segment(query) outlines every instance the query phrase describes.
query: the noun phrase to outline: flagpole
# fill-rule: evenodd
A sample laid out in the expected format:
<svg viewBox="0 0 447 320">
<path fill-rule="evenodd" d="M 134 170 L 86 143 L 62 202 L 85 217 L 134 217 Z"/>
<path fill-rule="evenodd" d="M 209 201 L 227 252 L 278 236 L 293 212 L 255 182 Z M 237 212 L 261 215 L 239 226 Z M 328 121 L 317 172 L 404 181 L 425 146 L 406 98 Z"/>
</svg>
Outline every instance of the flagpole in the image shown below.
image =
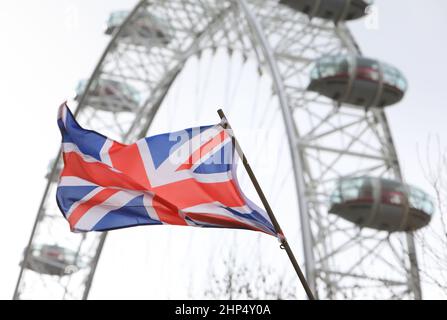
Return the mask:
<svg viewBox="0 0 447 320">
<path fill-rule="evenodd" d="M 274 227 L 279 239 L 281 243 L 281 249 L 285 249 L 290 260 L 306 293 L 310 301 L 311 300 L 315 300 L 315 297 L 307 282 L 291 249 L 287 241 L 277 220 L 258 182 L 256 177 L 249 164 L 247 159 L 244 154 L 234 134 L 232 134 L 232 139 L 236 149 L 236 151 L 241 159 L 244 166 L 257 192 Z M 222 120 L 224 121 L 222 125 L 223 125 L 224 129 L 230 129 L 231 131 L 231 126 L 228 121 L 222 109 L 219 109 L 217 112 Z"/>
</svg>

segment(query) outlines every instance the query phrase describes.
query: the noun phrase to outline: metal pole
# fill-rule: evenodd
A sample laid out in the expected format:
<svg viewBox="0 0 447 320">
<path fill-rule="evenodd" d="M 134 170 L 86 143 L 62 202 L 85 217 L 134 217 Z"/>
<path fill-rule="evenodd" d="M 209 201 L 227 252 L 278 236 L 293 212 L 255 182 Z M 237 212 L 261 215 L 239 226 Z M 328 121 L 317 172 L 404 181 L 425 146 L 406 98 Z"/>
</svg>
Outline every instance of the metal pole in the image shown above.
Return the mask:
<svg viewBox="0 0 447 320">
<path fill-rule="evenodd" d="M 85 284 L 85 288 L 83 293 L 82 300 L 87 300 L 93 280 L 94 276 L 99 260 L 107 235 L 107 232 L 104 232 L 100 237 L 98 248 L 100 249 L 96 250 L 95 256 L 92 262 L 91 269 L 89 275 Z"/>
<path fill-rule="evenodd" d="M 415 300 L 422 300 L 422 293 L 418 262 L 417 258 L 416 249 L 413 232 L 406 232 L 406 239 L 408 250 L 408 256 L 410 264 L 409 277 L 409 286 L 412 291 L 414 295 Z M 380 110 L 381 111 L 375 111 L 375 116 L 382 125 L 385 131 L 385 134 L 388 139 L 388 141 L 392 147 L 388 149 L 392 154 L 393 160 L 391 164 L 398 179 L 402 182 L 404 182 L 403 175 L 400 168 L 398 164 L 398 157 L 394 145 L 390 129 L 388 125 L 384 111 Z"/>
<path fill-rule="evenodd" d="M 54 161 L 48 181 L 42 198 L 39 207 L 38 211 L 37 216 L 34 223 L 23 258 L 22 263 L 15 288 L 13 296 L 13 300 L 18 300 L 20 297 L 20 285 L 24 270 L 29 259 L 32 244 L 35 233 L 39 222 L 43 214 L 47 194 L 50 189 L 53 180 L 56 174 L 57 170 L 57 165 L 60 159 L 61 155 L 61 151 L 59 150 L 58 154 Z"/>
<path fill-rule="evenodd" d="M 294 268 L 305 291 L 307 295 L 310 300 L 315 300 L 313 293 L 309 286 L 289 245 L 275 216 L 252 170 L 235 136 L 232 134 L 233 145 L 234 145 L 239 156 L 242 160 L 242 162 L 259 196 L 281 242 L 281 248 L 286 250 L 288 256 Z M 217 112 L 222 120 L 224 121 L 223 125 L 224 129 L 231 129 L 231 126 L 225 116 L 223 111 L 220 108 Z"/>
</svg>

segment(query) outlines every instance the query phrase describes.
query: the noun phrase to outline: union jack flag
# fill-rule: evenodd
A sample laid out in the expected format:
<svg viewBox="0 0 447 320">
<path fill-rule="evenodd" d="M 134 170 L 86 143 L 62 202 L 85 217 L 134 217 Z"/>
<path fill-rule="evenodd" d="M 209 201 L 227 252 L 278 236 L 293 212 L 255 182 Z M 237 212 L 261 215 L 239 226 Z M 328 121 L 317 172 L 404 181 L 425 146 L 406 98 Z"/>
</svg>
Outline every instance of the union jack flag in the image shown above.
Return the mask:
<svg viewBox="0 0 447 320">
<path fill-rule="evenodd" d="M 142 225 L 156 225 L 165 224 L 191 226 L 248 229 L 276 235 L 274 228 L 267 214 L 244 195 L 238 183 L 236 173 L 237 153 L 234 148 L 231 130 L 225 129 L 222 124 L 186 129 L 181 131 L 143 138 L 132 144 L 123 144 L 112 140 L 94 131 L 85 129 L 80 126 L 65 103 L 59 108 L 58 123 L 62 136 L 62 151 L 64 166 L 59 179 L 56 197 L 58 205 L 73 232 L 103 231 Z"/>
</svg>

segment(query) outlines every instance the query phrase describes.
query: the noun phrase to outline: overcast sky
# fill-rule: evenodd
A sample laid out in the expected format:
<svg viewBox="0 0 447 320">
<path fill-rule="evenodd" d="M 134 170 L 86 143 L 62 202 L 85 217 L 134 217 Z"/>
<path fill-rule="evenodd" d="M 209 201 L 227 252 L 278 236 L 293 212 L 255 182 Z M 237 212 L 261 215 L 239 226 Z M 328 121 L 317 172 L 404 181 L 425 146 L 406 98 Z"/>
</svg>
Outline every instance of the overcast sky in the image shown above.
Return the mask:
<svg viewBox="0 0 447 320">
<path fill-rule="evenodd" d="M 2 255 L 0 269 L 0 298 L 7 299 L 11 298 L 19 269 L 18 264 L 27 241 L 46 182 L 44 178 L 49 161 L 57 152 L 60 139 L 55 120 L 57 106 L 68 97 L 73 96 L 73 90 L 78 80 L 89 76 L 109 39 L 103 33 L 105 22 L 110 12 L 117 9 L 130 9 L 136 1 L 101 0 L 91 1 L 60 0 L 20 1 L 5 0 L 0 2 L 0 38 L 4 42 L 0 51 L 0 122 L 2 155 L 0 161 L 3 182 L 1 186 L 3 222 L 0 226 L 0 251 Z M 365 20 L 351 23 L 352 30 L 365 55 L 386 61 L 401 69 L 409 81 L 409 90 L 403 101 L 387 110 L 394 139 L 406 180 L 425 189 L 429 189 L 421 170 L 417 155 L 418 148 L 424 149 L 430 136 L 439 136 L 442 145 L 447 147 L 446 109 L 447 94 L 445 78 L 447 74 L 447 46 L 446 42 L 447 20 L 447 2 L 442 0 L 397 0 L 393 1 L 377 0 L 378 16 L 377 28 L 365 28 Z M 94 294 L 97 298 L 114 296 L 107 294 L 107 290 L 100 290 Z M 103 286 L 107 277 L 103 277 Z"/>
</svg>

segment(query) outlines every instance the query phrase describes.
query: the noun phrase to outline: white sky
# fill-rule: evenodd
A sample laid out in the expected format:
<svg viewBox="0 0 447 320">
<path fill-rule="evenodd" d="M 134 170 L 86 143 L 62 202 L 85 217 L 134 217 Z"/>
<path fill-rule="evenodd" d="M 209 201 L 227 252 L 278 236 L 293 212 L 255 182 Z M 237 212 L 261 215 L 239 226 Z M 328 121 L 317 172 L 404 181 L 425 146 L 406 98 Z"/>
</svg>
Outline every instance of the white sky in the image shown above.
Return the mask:
<svg viewBox="0 0 447 320">
<path fill-rule="evenodd" d="M 55 120 L 57 106 L 71 95 L 78 80 L 89 76 L 109 39 L 102 32 L 110 11 L 121 9 L 130 9 L 136 1 L 117 0 L 77 1 L 71 0 L 11 1 L 0 1 L 0 38 L 4 42 L 0 52 L 0 121 L 2 156 L 0 160 L 3 182 L 1 186 L 3 222 L 0 226 L 0 251 L 2 255 L 0 270 L 0 299 L 11 299 L 19 269 L 18 264 L 27 241 L 46 182 L 44 178 L 49 160 L 55 156 L 59 146 L 60 138 Z M 407 181 L 424 189 L 430 189 L 422 174 L 417 154 L 418 145 L 423 151 L 430 135 L 439 135 L 443 146 L 447 146 L 446 111 L 447 91 L 445 86 L 447 47 L 446 43 L 447 17 L 447 3 L 442 0 L 398 0 L 394 1 L 378 0 L 379 17 L 377 30 L 366 29 L 363 20 L 349 24 L 365 55 L 378 58 L 394 65 L 401 69 L 409 81 L 409 90 L 403 102 L 388 109 L 387 113 L 405 177 Z M 96 298 L 116 296 L 107 294 L 107 289 L 92 292 Z M 101 275 L 103 285 L 111 274 Z"/>
</svg>

